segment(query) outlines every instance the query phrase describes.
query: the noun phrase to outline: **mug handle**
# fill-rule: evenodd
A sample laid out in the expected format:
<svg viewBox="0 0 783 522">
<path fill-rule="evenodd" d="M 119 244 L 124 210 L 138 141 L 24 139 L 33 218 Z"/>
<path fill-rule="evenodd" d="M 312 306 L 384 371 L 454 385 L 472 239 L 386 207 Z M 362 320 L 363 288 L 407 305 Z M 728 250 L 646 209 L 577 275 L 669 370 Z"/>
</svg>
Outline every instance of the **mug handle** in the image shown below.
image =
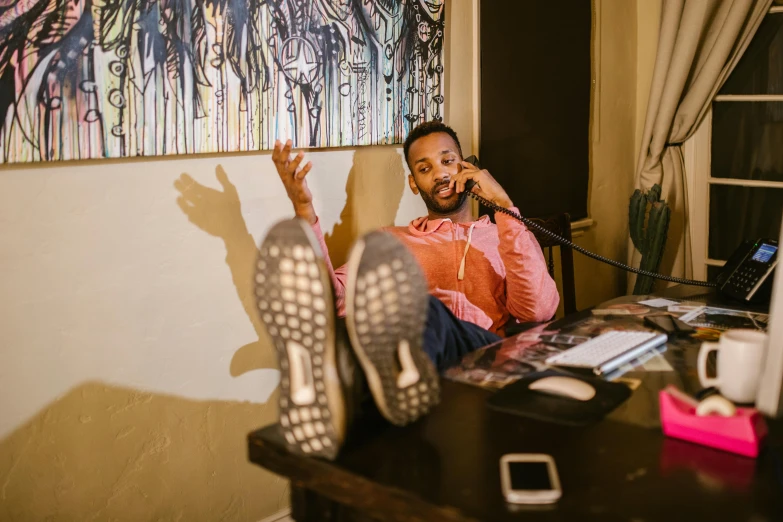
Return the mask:
<svg viewBox="0 0 783 522">
<path fill-rule="evenodd" d="M 709 353 L 718 349 L 719 345 L 718 343 L 704 342 L 701 346 L 698 356 L 697 365 L 698 376 L 701 384 L 704 388 L 718 386 L 719 382 L 718 375 L 714 378 L 709 378 L 707 375 L 707 361 Z"/>
</svg>

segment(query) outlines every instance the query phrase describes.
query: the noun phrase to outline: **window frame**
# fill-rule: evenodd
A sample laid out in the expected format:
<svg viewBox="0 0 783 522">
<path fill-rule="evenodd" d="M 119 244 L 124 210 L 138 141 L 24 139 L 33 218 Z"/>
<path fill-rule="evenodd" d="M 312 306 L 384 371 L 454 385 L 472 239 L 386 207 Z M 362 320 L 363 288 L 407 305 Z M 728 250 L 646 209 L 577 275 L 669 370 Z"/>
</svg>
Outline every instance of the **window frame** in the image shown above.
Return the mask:
<svg viewBox="0 0 783 522">
<path fill-rule="evenodd" d="M 689 206 L 689 224 L 693 273 L 693 279 L 706 280 L 709 266 L 722 267 L 727 260 L 711 259 L 708 254 L 709 238 L 710 189 L 712 185 L 725 185 L 783 190 L 783 181 L 746 180 L 734 178 L 713 178 L 711 172 L 712 108 L 713 103 L 783 102 L 783 94 L 766 95 L 719 95 L 714 98 L 707 113 L 692 137 L 683 143 L 683 152 L 685 171 L 693 175 L 686 175 L 686 187 Z M 767 14 L 783 14 L 783 6 L 772 6 Z"/>
</svg>

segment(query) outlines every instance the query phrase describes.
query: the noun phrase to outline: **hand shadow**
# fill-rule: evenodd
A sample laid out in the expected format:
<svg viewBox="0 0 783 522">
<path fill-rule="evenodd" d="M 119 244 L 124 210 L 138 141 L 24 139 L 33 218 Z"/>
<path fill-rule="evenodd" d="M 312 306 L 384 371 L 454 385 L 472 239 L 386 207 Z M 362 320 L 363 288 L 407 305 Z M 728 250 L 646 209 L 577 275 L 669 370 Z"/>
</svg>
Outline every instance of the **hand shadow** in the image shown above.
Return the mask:
<svg viewBox="0 0 783 522">
<path fill-rule="evenodd" d="M 277 369 L 277 359 L 264 327 L 257 312 L 255 295 L 253 285 L 258 249 L 253 238 L 248 231 L 241 210 L 241 204 L 236 188 L 229 180 L 222 166 L 218 165 L 216 169 L 217 179 L 223 189 L 222 191 L 210 188 L 200 184 L 187 174 L 183 174 L 174 183 L 174 187 L 180 194 L 177 198 L 177 203 L 190 222 L 209 234 L 223 240 L 227 251 L 226 262 L 230 269 L 238 297 L 259 338 L 258 340 L 241 347 L 235 352 L 230 364 L 230 376 L 237 377 L 253 370 L 268 368 Z"/>
<path fill-rule="evenodd" d="M 386 146 L 361 147 L 354 152 L 353 163 L 346 182 L 346 204 L 340 215 L 340 220 L 329 233 L 325 231 L 325 238 L 332 263 L 336 267 L 341 266 L 345 261 L 350 248 L 355 239 L 365 233 L 382 227 L 394 225 L 395 220 L 406 185 L 406 176 L 401 157 L 396 147 Z"/>
</svg>

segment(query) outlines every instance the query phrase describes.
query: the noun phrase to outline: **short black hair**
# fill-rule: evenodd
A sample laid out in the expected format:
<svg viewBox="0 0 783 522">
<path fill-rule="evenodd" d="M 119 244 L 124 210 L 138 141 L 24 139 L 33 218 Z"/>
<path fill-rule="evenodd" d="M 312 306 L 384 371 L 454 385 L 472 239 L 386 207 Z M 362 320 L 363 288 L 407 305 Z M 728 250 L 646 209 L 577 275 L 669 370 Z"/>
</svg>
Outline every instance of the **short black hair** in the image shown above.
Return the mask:
<svg viewBox="0 0 783 522">
<path fill-rule="evenodd" d="M 448 134 L 453 139 L 457 146 L 461 158 L 462 156 L 462 152 L 460 143 L 456 133 L 451 127 L 439 121 L 430 121 L 419 124 L 411 131 L 405 141 L 403 146 L 405 160 L 410 168 L 409 157 L 409 149 L 415 141 L 431 134 L 441 132 Z"/>
</svg>

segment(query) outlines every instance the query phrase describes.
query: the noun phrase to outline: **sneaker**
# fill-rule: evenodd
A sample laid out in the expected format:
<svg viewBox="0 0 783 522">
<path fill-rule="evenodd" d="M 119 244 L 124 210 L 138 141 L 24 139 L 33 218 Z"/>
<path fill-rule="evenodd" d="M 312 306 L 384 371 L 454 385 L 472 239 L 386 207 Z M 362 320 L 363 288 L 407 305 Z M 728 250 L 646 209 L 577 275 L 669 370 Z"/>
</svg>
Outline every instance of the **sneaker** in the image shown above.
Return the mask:
<svg viewBox="0 0 783 522">
<path fill-rule="evenodd" d="M 316 238 L 311 228 L 304 220 L 293 219 L 281 222 L 272 227 L 261 245 L 256 276 L 256 293 L 261 317 L 272 340 L 277 353 L 281 375 L 279 401 L 279 422 L 289 450 L 304 455 L 334 459 L 345 438 L 347 428 L 345 395 L 340 376 L 340 364 L 335 327 L 335 310 L 331 280 Z"/>
<path fill-rule="evenodd" d="M 371 232 L 357 241 L 350 254 L 348 262 L 348 282 L 346 290 L 346 323 L 352 347 L 361 366 L 376 404 L 383 416 L 395 425 L 405 425 L 427 413 L 439 400 L 439 377 L 429 358 L 422 350 L 423 335 L 428 311 L 428 292 L 426 280 L 416 260 L 403 244 L 387 232 Z"/>
</svg>

